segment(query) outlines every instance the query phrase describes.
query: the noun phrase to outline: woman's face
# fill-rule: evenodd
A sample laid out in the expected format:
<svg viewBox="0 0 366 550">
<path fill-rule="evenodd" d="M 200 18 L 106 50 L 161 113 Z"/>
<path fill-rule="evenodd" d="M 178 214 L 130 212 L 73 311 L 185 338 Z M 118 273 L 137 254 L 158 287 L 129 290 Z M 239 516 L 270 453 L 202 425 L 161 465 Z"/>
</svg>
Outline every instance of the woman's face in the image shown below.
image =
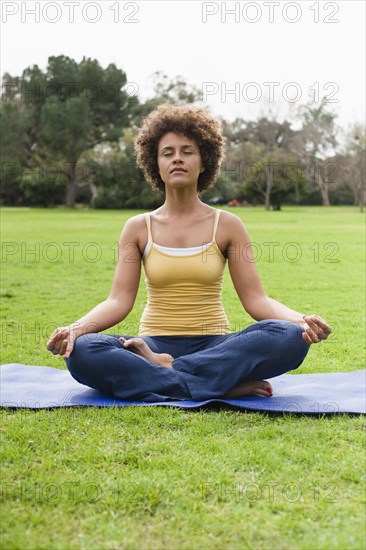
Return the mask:
<svg viewBox="0 0 366 550">
<path fill-rule="evenodd" d="M 196 141 L 179 134 L 173 132 L 169 132 L 160 139 L 158 146 L 158 154 L 157 158 L 159 173 L 166 187 L 177 188 L 188 186 L 197 185 L 199 174 L 203 171 L 201 155 Z"/>
</svg>

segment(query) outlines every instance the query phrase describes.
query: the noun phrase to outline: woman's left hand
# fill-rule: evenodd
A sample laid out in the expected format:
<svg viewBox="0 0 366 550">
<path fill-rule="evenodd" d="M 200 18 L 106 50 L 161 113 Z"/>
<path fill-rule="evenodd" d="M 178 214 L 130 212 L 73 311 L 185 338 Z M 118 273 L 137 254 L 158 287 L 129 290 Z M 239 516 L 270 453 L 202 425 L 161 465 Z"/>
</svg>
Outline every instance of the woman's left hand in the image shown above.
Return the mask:
<svg viewBox="0 0 366 550">
<path fill-rule="evenodd" d="M 327 324 L 325 320 L 314 314 L 307 316 L 303 316 L 304 322 L 300 324 L 303 326 L 304 330 L 302 336 L 306 343 L 310 345 L 321 341 L 326 339 L 332 331 L 331 327 Z"/>
</svg>

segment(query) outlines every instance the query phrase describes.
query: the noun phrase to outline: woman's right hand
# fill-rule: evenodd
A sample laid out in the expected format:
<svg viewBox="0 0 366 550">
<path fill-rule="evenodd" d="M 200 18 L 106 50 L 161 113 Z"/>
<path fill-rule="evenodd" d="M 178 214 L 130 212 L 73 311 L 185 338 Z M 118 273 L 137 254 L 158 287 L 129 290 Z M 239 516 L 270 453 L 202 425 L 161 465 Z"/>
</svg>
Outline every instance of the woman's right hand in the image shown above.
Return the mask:
<svg viewBox="0 0 366 550">
<path fill-rule="evenodd" d="M 69 358 L 74 346 L 74 343 L 77 337 L 76 328 L 71 326 L 66 327 L 58 327 L 51 335 L 46 345 L 46 348 L 55 355 L 61 355 L 65 359 Z"/>
</svg>

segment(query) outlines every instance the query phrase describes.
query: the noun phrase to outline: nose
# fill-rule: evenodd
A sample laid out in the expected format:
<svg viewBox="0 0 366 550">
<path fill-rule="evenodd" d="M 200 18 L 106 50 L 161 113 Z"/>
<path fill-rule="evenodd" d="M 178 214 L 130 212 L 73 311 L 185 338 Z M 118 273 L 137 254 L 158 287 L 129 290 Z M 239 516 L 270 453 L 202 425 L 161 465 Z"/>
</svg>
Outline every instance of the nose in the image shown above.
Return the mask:
<svg viewBox="0 0 366 550">
<path fill-rule="evenodd" d="M 181 163 L 182 161 L 181 156 L 179 151 L 176 151 L 174 154 L 173 162 L 176 163 Z"/>
</svg>

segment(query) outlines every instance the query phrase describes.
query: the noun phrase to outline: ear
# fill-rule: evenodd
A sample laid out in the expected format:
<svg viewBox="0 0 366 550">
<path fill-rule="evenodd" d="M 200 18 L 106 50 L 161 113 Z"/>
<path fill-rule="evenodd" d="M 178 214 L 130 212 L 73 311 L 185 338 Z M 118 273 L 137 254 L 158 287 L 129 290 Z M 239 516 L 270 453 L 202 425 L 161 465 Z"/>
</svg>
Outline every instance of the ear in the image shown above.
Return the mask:
<svg viewBox="0 0 366 550">
<path fill-rule="evenodd" d="M 205 167 L 203 167 L 200 169 L 200 173 L 204 172 L 205 171 Z"/>
</svg>

